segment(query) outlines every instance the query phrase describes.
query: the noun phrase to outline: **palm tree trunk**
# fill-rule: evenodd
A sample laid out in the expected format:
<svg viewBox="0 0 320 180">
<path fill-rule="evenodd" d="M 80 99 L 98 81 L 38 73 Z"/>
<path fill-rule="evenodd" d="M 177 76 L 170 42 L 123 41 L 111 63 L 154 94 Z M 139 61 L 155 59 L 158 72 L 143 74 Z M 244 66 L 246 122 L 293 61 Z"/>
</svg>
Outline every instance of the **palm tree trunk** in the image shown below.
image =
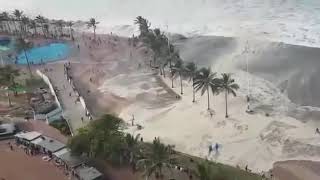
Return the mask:
<svg viewBox="0 0 320 180">
<path fill-rule="evenodd" d="M 13 20 L 15 31 L 15 33 L 19 32 L 17 31 L 16 22 L 14 21 Z"/>
<path fill-rule="evenodd" d="M 11 30 L 10 25 L 7 21 L 7 24 L 8 32 L 11 33 Z"/>
<path fill-rule="evenodd" d="M 172 73 L 171 78 L 171 87 L 174 88 L 174 83 L 173 85 L 174 78 Z"/>
<path fill-rule="evenodd" d="M 73 41 L 74 37 L 73 39 L 72 27 L 70 25 L 70 37 Z"/>
<path fill-rule="evenodd" d="M 191 102 L 195 102 L 195 94 L 194 81 L 194 77 L 192 78 L 192 82 L 193 96 L 193 101 Z"/>
<path fill-rule="evenodd" d="M 34 36 L 38 35 L 37 34 L 37 30 L 35 26 L 34 28 Z"/>
<path fill-rule="evenodd" d="M 11 98 L 10 99 L 10 94 L 9 89 L 7 93 L 8 99 L 9 108 L 10 107 L 12 107 Z"/>
<path fill-rule="evenodd" d="M 225 117 L 228 118 L 228 100 L 227 102 L 228 93 L 227 92 L 229 91 L 226 90 L 225 94 L 225 98 L 226 112 Z"/>
<path fill-rule="evenodd" d="M 31 77 L 33 76 L 32 73 L 29 61 L 28 57 L 25 50 L 24 51 L 24 52 L 27 62 L 29 72 Z"/>
<path fill-rule="evenodd" d="M 44 37 L 46 37 L 45 29 L 44 28 L 43 24 L 41 24 L 41 26 Z"/>
<path fill-rule="evenodd" d="M 166 77 L 165 68 L 163 66 L 163 75 L 165 79 Z"/>
<path fill-rule="evenodd" d="M 183 90 L 182 77 L 180 72 L 179 74 L 180 78 L 181 90 L 181 96 L 183 94 Z"/>
<path fill-rule="evenodd" d="M 97 28 L 93 27 L 94 33 L 94 42 L 96 39 L 96 29 Z"/>
<path fill-rule="evenodd" d="M 208 110 L 210 110 L 210 106 L 209 93 L 209 86 L 208 85 L 207 90 L 208 104 Z"/>
</svg>

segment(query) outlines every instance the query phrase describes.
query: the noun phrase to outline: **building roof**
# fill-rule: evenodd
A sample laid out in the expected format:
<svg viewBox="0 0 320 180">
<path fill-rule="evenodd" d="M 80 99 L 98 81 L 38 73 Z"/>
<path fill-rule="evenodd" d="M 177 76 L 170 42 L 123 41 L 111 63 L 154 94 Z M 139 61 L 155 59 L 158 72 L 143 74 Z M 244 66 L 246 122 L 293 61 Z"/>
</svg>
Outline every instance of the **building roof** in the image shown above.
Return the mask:
<svg viewBox="0 0 320 180">
<path fill-rule="evenodd" d="M 44 114 L 36 114 L 34 118 L 36 119 L 34 120 L 46 120 L 46 115 Z"/>
<path fill-rule="evenodd" d="M 66 146 L 66 145 L 54 139 L 50 138 L 46 136 L 41 136 L 42 141 L 39 141 L 33 144 L 36 144 L 46 149 L 47 150 L 52 152 L 53 153 L 59 150 L 60 150 Z"/>
<path fill-rule="evenodd" d="M 57 108 L 52 111 L 46 114 L 47 117 L 49 118 L 56 115 L 56 114 L 60 113 L 60 115 L 62 111 L 61 108 Z"/>
<path fill-rule="evenodd" d="M 17 122 L 16 124 L 19 130 L 20 129 L 26 131 L 36 131 L 41 133 L 42 135 L 50 137 L 55 139 L 65 144 L 69 141 L 68 140 L 64 135 L 62 135 L 60 131 L 49 125 L 46 122 L 42 121 L 26 121 L 22 122 Z"/>
<path fill-rule="evenodd" d="M 70 167 L 73 168 L 78 166 L 86 162 L 87 160 L 87 158 L 83 158 L 85 157 L 71 155 L 71 153 L 69 149 L 65 148 L 62 149 L 54 153 L 53 155 L 60 159 Z"/>
<path fill-rule="evenodd" d="M 85 167 L 83 167 L 81 166 L 75 169 L 76 173 L 80 178 L 80 180 L 95 180 L 103 176 L 102 175 L 97 169 L 96 169 L 92 167 L 83 166 Z"/>
<path fill-rule="evenodd" d="M 14 132 L 16 129 L 14 124 L 12 123 L 8 123 L 8 124 L 7 123 L 3 124 L 0 124 L 0 130 L 2 129 L 5 131 L 3 132 L 0 131 L 0 135 L 10 134 L 14 133 Z"/>
<path fill-rule="evenodd" d="M 28 141 L 31 141 L 41 136 L 41 133 L 34 131 L 30 132 L 22 133 L 15 134 L 17 135 L 14 136 Z"/>
<path fill-rule="evenodd" d="M 53 121 L 61 120 L 62 116 L 62 112 L 58 112 L 60 113 L 54 115 L 47 118 L 48 123 L 55 122 Z"/>
<path fill-rule="evenodd" d="M 69 150 L 66 148 L 64 148 L 52 154 L 55 156 L 59 158 L 60 156 L 68 152 Z"/>
<path fill-rule="evenodd" d="M 72 155 L 71 154 L 70 150 L 69 152 L 62 154 L 59 158 L 69 166 L 67 167 L 69 167 L 73 168 L 78 166 L 86 162 L 87 161 L 86 158 L 80 156 L 76 156 Z"/>
</svg>

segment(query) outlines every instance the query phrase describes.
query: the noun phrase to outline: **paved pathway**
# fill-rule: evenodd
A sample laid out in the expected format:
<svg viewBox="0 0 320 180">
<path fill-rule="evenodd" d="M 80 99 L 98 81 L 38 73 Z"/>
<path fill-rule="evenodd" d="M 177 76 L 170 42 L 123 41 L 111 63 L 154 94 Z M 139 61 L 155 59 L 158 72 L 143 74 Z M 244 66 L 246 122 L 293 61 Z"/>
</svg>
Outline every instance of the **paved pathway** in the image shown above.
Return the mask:
<svg viewBox="0 0 320 180">
<path fill-rule="evenodd" d="M 49 66 L 54 70 L 45 74 L 49 76 L 49 77 L 53 85 L 59 89 L 58 96 L 59 99 L 63 109 L 65 118 L 69 121 L 71 128 L 72 132 L 76 135 L 78 129 L 86 125 L 90 120 L 86 117 L 84 109 L 80 103 L 81 102 L 76 102 L 77 97 L 78 97 L 73 90 L 72 87 L 67 80 L 64 73 L 64 67 L 63 63 L 56 63 Z M 83 116 L 83 122 L 81 119 Z M 71 97 L 70 95 L 71 92 Z"/>
</svg>

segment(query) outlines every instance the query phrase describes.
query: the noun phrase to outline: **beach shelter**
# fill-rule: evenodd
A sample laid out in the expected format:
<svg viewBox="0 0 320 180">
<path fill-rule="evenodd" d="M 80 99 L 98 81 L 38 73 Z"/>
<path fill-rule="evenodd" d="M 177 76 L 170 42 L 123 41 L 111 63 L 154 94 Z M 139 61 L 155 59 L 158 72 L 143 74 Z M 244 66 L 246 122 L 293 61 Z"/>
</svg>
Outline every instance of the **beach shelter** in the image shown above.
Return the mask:
<svg viewBox="0 0 320 180">
<path fill-rule="evenodd" d="M 49 154 L 49 156 L 53 156 L 51 155 L 67 146 L 66 145 L 56 140 L 46 136 L 41 136 L 39 139 L 32 141 L 32 145 L 33 144 L 36 146 L 40 147 L 43 152 Z"/>
<path fill-rule="evenodd" d="M 78 178 L 80 180 L 102 180 L 103 178 L 102 174 L 96 169 L 92 167 L 84 166 L 79 166 L 79 167 L 75 169 L 75 174 Z"/>
<path fill-rule="evenodd" d="M 22 141 L 30 143 L 32 141 L 40 137 L 41 135 L 41 133 L 34 131 L 30 132 L 28 132 L 20 133 L 16 134 L 14 137 Z"/>
<path fill-rule="evenodd" d="M 53 154 L 54 157 L 65 165 L 65 169 L 71 171 L 72 171 L 77 167 L 84 164 L 86 161 L 87 163 L 87 158 L 80 156 L 78 156 L 72 155 L 70 150 L 66 148 L 64 148 L 54 153 Z"/>
</svg>

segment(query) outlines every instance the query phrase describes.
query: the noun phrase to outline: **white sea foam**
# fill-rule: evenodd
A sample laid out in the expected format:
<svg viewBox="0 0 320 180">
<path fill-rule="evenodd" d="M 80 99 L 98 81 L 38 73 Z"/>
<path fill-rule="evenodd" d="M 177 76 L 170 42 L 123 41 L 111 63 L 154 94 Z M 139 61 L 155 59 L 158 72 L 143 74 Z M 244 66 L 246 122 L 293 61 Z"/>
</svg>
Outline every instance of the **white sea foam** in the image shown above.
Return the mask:
<svg viewBox="0 0 320 180">
<path fill-rule="evenodd" d="M 212 35 L 246 37 L 254 37 L 275 41 L 281 41 L 291 44 L 295 44 L 309 46 L 320 46 L 319 34 L 320 30 L 320 1 L 310 0 L 272 0 L 268 1 L 262 0 L 163 0 L 103 0 L 81 1 L 71 0 L 67 1 L 59 0 L 18 0 L 12 1 L 0 0 L 1 5 L 1 9 L 9 9 L 20 8 L 26 10 L 28 14 L 42 14 L 46 16 L 67 19 L 80 19 L 85 20 L 95 16 L 101 23 L 98 27 L 98 32 L 117 32 L 123 35 L 131 36 L 133 32 L 133 21 L 135 17 L 140 15 L 145 17 L 151 21 L 153 27 L 160 27 L 165 29 L 168 24 L 169 32 L 179 33 L 190 36 L 199 35 Z"/>
</svg>

